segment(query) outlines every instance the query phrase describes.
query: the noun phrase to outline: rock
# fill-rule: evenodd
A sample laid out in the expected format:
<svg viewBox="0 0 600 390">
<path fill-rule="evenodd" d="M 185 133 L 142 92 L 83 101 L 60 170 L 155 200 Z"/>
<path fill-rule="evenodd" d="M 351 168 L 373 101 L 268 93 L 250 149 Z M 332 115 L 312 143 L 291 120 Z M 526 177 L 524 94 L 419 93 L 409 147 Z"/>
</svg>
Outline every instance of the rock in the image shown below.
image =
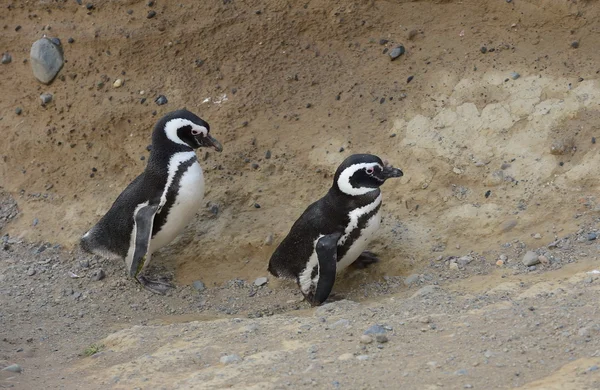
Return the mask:
<svg viewBox="0 0 600 390">
<path fill-rule="evenodd" d="M 523 265 L 528 266 L 526 267 L 532 266 L 539 263 L 540 262 L 538 254 L 532 251 L 527 251 L 522 260 Z"/>
<path fill-rule="evenodd" d="M 541 239 L 542 237 L 543 236 L 539 233 L 535 233 L 537 234 L 534 234 L 533 238 L 536 239 Z"/>
<path fill-rule="evenodd" d="M 74 38 L 70 37 L 68 39 L 68 43 L 71 44 L 75 42 Z"/>
<path fill-rule="evenodd" d="M 52 101 L 53 97 L 53 95 L 49 93 L 44 93 L 40 95 L 41 105 L 44 106 L 48 104 Z"/>
<path fill-rule="evenodd" d="M 592 365 L 594 366 L 590 366 L 587 370 L 586 368 L 586 372 L 591 372 L 598 371 L 600 368 L 598 365 Z"/>
<path fill-rule="evenodd" d="M 358 355 L 356 358 L 361 361 L 364 361 L 369 359 L 369 355 Z"/>
<path fill-rule="evenodd" d="M 502 260 L 497 260 L 496 263 L 497 266 L 502 266 L 504 265 L 504 261 Z"/>
<path fill-rule="evenodd" d="M 155 103 L 158 105 L 163 105 L 167 103 L 168 103 L 168 99 L 164 95 L 160 95 L 155 99 Z"/>
<path fill-rule="evenodd" d="M 458 259 L 457 262 L 459 266 L 463 267 L 472 262 L 473 258 L 472 257 L 467 255 L 468 256 L 464 256 Z"/>
<path fill-rule="evenodd" d="M 388 337 L 384 334 L 376 334 L 375 338 L 378 343 L 383 344 L 388 342 Z"/>
<path fill-rule="evenodd" d="M 550 148 L 550 153 L 554 155 L 563 155 L 570 152 L 574 149 L 575 144 L 573 138 L 568 138 L 563 139 L 555 140 L 552 144 Z"/>
<path fill-rule="evenodd" d="M 578 48 L 579 46 L 579 42 L 577 41 L 572 41 L 574 42 L 570 42 L 572 43 L 570 44 L 572 48 Z"/>
<path fill-rule="evenodd" d="M 500 225 L 500 230 L 503 232 L 507 232 L 511 230 L 517 225 L 518 221 L 516 220 L 507 220 Z"/>
<path fill-rule="evenodd" d="M 16 364 L 13 364 L 3 368 L 2 371 L 7 371 L 17 373 L 21 373 L 22 371 L 22 369 L 20 365 Z"/>
<path fill-rule="evenodd" d="M 103 269 L 98 269 L 93 273 L 92 278 L 93 281 L 99 281 L 103 280 L 106 276 L 105 271 L 104 273 Z"/>
<path fill-rule="evenodd" d="M 371 336 L 367 335 L 362 335 L 360 338 L 360 343 L 363 344 L 371 344 L 373 342 L 373 338 Z"/>
<path fill-rule="evenodd" d="M 346 361 L 351 359 L 355 356 L 351 353 L 344 353 L 338 357 L 338 360 L 342 361 Z"/>
<path fill-rule="evenodd" d="M 542 255 L 538 256 L 538 258 L 539 262 L 545 265 L 550 264 L 550 263 L 549 259 L 545 256 L 543 255 Z"/>
<path fill-rule="evenodd" d="M 469 374 L 467 373 L 469 372 L 465 369 L 461 369 L 454 372 L 454 374 L 458 376 L 461 376 Z"/>
<path fill-rule="evenodd" d="M 16 116 L 17 115 L 21 115 L 22 111 L 22 108 L 18 107 L 15 109 Z"/>
<path fill-rule="evenodd" d="M 504 181 L 504 173 L 502 170 L 498 170 L 493 172 L 485 179 L 484 184 L 487 186 L 496 186 L 502 184 Z"/>
<path fill-rule="evenodd" d="M 508 258 L 505 254 L 501 254 L 499 257 L 499 259 L 503 261 L 504 262 L 505 262 L 509 259 Z"/>
<path fill-rule="evenodd" d="M 32 267 L 30 267 L 29 269 L 28 267 L 27 274 L 28 276 L 32 276 L 36 274 L 36 270 Z"/>
<path fill-rule="evenodd" d="M 267 284 L 268 279 L 266 278 L 268 277 L 259 277 L 254 281 L 254 285 L 259 287 L 264 285 Z"/>
<path fill-rule="evenodd" d="M 431 323 L 431 318 L 428 316 L 424 316 L 420 318 L 419 317 L 419 322 L 425 324 Z"/>
<path fill-rule="evenodd" d="M 520 76 L 520 74 L 516 72 L 511 72 L 510 77 L 514 80 L 518 79 Z"/>
<path fill-rule="evenodd" d="M 386 45 L 389 41 L 390 40 L 384 39 L 380 39 L 379 42 L 380 45 Z"/>
<path fill-rule="evenodd" d="M 396 59 L 405 53 L 405 49 L 403 45 L 400 45 L 390 51 L 389 54 L 390 57 L 392 61 Z"/>
<path fill-rule="evenodd" d="M 386 329 L 382 326 L 378 324 L 376 324 L 371 326 L 366 330 L 365 330 L 363 334 L 365 335 L 369 335 L 374 334 L 372 335 L 380 334 L 384 334 L 386 333 Z"/>
<path fill-rule="evenodd" d="M 198 280 L 197 280 L 192 283 L 194 289 L 195 289 L 200 292 L 205 290 L 206 289 L 205 285 L 202 281 Z"/>
<path fill-rule="evenodd" d="M 591 232 L 587 234 L 587 239 L 590 241 L 592 241 L 597 239 L 597 234 L 593 232 Z"/>
<path fill-rule="evenodd" d="M 270 159 L 271 157 L 271 151 L 269 150 L 267 150 L 265 154 L 265 159 Z"/>
<path fill-rule="evenodd" d="M 412 274 L 405 278 L 404 283 L 407 287 L 408 286 L 415 284 L 419 282 L 419 275 L 417 274 Z"/>
<path fill-rule="evenodd" d="M 116 79 L 114 83 L 113 82 L 113 87 L 116 88 L 117 88 L 121 87 L 123 83 L 122 79 Z"/>
<path fill-rule="evenodd" d="M 455 271 L 459 270 L 459 267 L 457 263 L 453 262 L 449 264 L 449 269 Z"/>
<path fill-rule="evenodd" d="M 480 48 L 480 52 L 483 54 L 484 54 L 488 51 L 487 47 L 483 46 Z"/>
<path fill-rule="evenodd" d="M 220 358 L 220 362 L 223 364 L 227 365 L 228 364 L 238 363 L 242 361 L 241 357 L 235 354 L 231 354 L 233 355 L 227 355 Z"/>
<path fill-rule="evenodd" d="M 264 242 L 264 245 L 268 246 L 272 245 L 273 241 L 273 234 L 271 233 L 269 233 L 266 238 Z"/>
<path fill-rule="evenodd" d="M 2 56 L 1 63 L 4 64 L 8 64 L 12 62 L 12 58 L 10 54 L 6 52 Z"/>
<path fill-rule="evenodd" d="M 62 48 L 54 43 L 51 39 L 45 37 L 33 43 L 30 52 L 30 60 L 34 76 L 41 82 L 48 85 L 56 76 L 62 67 L 64 62 Z"/>
<path fill-rule="evenodd" d="M 154 10 L 150 10 L 147 15 L 147 18 L 150 19 L 154 18 L 156 16 L 156 12 Z"/>
</svg>

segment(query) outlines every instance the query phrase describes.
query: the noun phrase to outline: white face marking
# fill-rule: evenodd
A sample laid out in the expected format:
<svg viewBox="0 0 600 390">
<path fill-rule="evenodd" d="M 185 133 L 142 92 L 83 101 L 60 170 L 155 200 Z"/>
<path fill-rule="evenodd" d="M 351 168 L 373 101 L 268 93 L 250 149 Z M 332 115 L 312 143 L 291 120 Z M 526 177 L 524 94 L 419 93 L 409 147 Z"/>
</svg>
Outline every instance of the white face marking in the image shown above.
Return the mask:
<svg viewBox="0 0 600 390">
<path fill-rule="evenodd" d="M 131 233 L 129 247 L 127 255 L 125 260 L 127 269 L 129 271 L 131 267 L 133 259 L 135 248 L 135 242 L 137 231 L 137 226 L 135 220 L 136 216 L 140 209 L 148 205 L 150 203 L 147 201 L 137 205 L 134 211 L 133 216 L 133 229 Z M 148 261 L 151 254 L 147 252 L 147 259 Z"/>
<path fill-rule="evenodd" d="M 371 203 L 359 208 L 350 211 L 348 215 L 350 220 L 348 226 L 346 227 L 344 235 L 338 240 L 338 247 L 344 244 L 352 231 L 358 227 L 359 219 L 360 217 L 369 213 L 376 209 L 380 205 L 382 201 L 382 196 L 381 194 Z"/>
<path fill-rule="evenodd" d="M 173 142 L 184 145 L 190 146 L 178 137 L 177 133 L 178 129 L 184 126 L 191 126 L 192 130 L 192 134 L 197 135 L 201 133 L 205 136 L 208 134 L 208 130 L 204 127 L 196 124 L 186 119 L 181 118 L 177 118 L 169 121 L 165 124 L 164 130 L 167 137 Z"/>
<path fill-rule="evenodd" d="M 179 185 L 179 190 L 176 196 L 174 204 L 169 210 L 165 223 L 151 240 L 149 251 L 151 253 L 170 243 L 177 235 L 181 233 L 184 229 L 195 216 L 198 209 L 202 206 L 202 202 L 204 195 L 204 179 L 202 169 L 199 163 L 195 161 L 182 176 Z"/>
<path fill-rule="evenodd" d="M 338 179 L 337 184 L 339 189 L 346 194 L 356 196 L 365 194 L 369 192 L 377 190 L 377 188 L 366 187 L 362 187 L 356 188 L 352 186 L 350 182 L 350 178 L 359 170 L 364 169 L 372 169 L 376 166 L 380 167 L 380 169 L 384 169 L 381 165 L 375 162 L 371 163 L 364 163 L 354 164 L 343 170 Z"/>
<path fill-rule="evenodd" d="M 317 284 L 319 277 L 318 271 L 314 279 L 311 279 L 313 269 L 316 267 L 319 267 L 317 254 L 316 250 L 316 246 L 319 239 L 323 237 L 323 235 L 319 235 L 313 242 L 313 251 L 310 257 L 306 267 L 299 277 L 299 281 L 300 285 L 302 291 L 306 294 L 310 291 L 311 286 Z"/>
<path fill-rule="evenodd" d="M 167 198 L 167 193 L 172 184 L 174 178 L 178 170 L 180 164 L 193 158 L 196 159 L 196 154 L 192 150 L 187 152 L 179 152 L 172 155 L 169 161 L 168 168 L 168 176 L 166 184 L 163 192 L 161 196 L 158 213 L 162 207 L 166 204 Z"/>
</svg>

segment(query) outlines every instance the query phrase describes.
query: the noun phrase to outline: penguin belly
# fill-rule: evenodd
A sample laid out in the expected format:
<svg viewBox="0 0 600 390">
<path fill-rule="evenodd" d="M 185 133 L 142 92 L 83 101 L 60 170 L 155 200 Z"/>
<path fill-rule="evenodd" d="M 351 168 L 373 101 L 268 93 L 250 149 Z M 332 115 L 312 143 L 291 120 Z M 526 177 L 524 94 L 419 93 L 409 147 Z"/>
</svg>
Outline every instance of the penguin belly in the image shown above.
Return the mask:
<svg viewBox="0 0 600 390">
<path fill-rule="evenodd" d="M 380 225 L 381 217 L 380 210 L 372 216 L 371 216 L 362 230 L 360 236 L 356 238 L 342 258 L 337 262 L 337 272 L 340 272 L 354 262 L 362 253 L 367 247 L 372 240 Z"/>
<path fill-rule="evenodd" d="M 204 190 L 205 188 L 202 168 L 196 160 L 187 170 L 182 176 L 179 184 L 179 188 L 174 202 L 170 209 L 162 211 L 168 213 L 164 224 L 156 234 L 151 239 L 149 250 L 150 254 L 168 244 L 176 238 L 185 228 L 194 217 L 201 206 L 204 196 Z"/>
</svg>

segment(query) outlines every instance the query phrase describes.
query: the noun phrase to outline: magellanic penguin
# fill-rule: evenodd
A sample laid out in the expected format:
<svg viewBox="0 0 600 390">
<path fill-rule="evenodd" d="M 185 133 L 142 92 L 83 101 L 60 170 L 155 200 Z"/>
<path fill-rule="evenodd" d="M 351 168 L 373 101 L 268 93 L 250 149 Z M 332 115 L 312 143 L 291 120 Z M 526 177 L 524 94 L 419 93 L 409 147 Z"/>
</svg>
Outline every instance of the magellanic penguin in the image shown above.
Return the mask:
<svg viewBox="0 0 600 390">
<path fill-rule="evenodd" d="M 200 147 L 211 147 L 219 152 L 223 151 L 221 144 L 209 134 L 210 130 L 209 124 L 194 114 L 186 110 L 177 110 L 162 117 L 155 126 L 152 137 L 152 147 L 147 166 L 144 172 L 131 182 L 117 198 L 108 212 L 82 238 L 80 242 L 82 248 L 86 251 L 106 257 L 124 259 L 129 276 L 136 279 L 146 288 L 156 293 L 163 294 L 171 284 L 150 280 L 140 272 L 149 265 L 152 253 L 171 242 L 188 224 L 202 204 L 205 186 L 203 172 L 194 150 Z"/>
<path fill-rule="evenodd" d="M 327 299 L 334 285 L 336 274 L 354 262 L 366 264 L 376 262 L 377 258 L 372 252 L 364 251 L 378 229 L 380 224 L 380 209 L 382 202 L 382 196 L 379 187 L 389 178 L 403 176 L 402 170 L 384 164 L 378 156 L 367 154 L 354 154 L 345 159 L 335 173 L 333 184 L 325 196 L 309 206 L 293 225 L 290 231 L 272 255 L 268 269 L 270 273 L 277 277 L 296 280 L 305 298 L 313 305 L 319 305 Z"/>
</svg>

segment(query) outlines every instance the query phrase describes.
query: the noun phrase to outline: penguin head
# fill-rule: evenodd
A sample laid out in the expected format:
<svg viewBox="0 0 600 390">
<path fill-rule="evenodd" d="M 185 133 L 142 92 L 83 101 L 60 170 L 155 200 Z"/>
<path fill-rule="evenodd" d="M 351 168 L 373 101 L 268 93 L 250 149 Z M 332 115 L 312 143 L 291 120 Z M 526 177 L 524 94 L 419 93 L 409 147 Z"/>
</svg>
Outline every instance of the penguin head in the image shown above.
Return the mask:
<svg viewBox="0 0 600 390">
<path fill-rule="evenodd" d="M 221 152 L 223 148 L 219 142 L 209 134 L 210 128 L 208 123 L 196 115 L 184 109 L 169 113 L 162 118 L 157 124 L 155 128 L 155 135 L 161 138 L 165 137 L 171 141 L 178 144 L 185 145 L 193 149 L 201 147 L 213 147 L 216 151 Z"/>
<path fill-rule="evenodd" d="M 383 162 L 379 157 L 369 154 L 354 154 L 345 159 L 338 168 L 334 177 L 334 184 L 342 193 L 352 196 L 360 196 L 375 190 L 379 188 L 388 178 L 399 177 L 403 176 L 403 172 L 399 169 L 395 168 Z"/>
</svg>

